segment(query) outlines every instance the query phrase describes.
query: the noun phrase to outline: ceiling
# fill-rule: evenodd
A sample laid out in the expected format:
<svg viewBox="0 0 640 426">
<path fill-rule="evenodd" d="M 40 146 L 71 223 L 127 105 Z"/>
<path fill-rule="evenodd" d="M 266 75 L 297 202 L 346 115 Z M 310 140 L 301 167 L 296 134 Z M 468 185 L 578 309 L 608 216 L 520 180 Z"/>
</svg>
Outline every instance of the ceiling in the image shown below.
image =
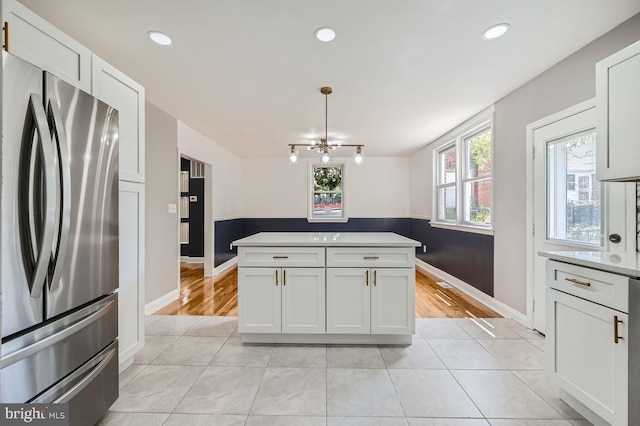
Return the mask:
<svg viewBox="0 0 640 426">
<path fill-rule="evenodd" d="M 640 11 L 640 0 L 547 0 L 525 1 L 501 0 L 191 0 L 24 0 L 20 1 L 146 87 L 147 100 L 241 157 L 287 157 L 287 145 L 324 134 L 324 97 L 318 90 L 323 86 L 330 86 L 328 121 L 329 138 L 353 144 L 364 144 L 367 156 L 404 156 L 412 153 L 572 53 Z M 489 41 L 480 38 L 484 29 L 501 22 L 511 23 L 511 29 L 504 37 Z M 149 30 L 160 30 L 172 36 L 174 43 L 169 48 L 153 44 L 146 35 Z M 323 44 L 314 38 L 314 29 L 329 25 L 338 31 L 335 41 Z"/>
</svg>

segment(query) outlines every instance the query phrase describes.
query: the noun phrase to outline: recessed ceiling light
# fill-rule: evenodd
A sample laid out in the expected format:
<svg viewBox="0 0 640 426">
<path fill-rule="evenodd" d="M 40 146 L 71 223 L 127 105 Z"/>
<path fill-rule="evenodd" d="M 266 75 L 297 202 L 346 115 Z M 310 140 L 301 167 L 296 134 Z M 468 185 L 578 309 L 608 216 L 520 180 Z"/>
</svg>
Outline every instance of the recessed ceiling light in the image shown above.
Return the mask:
<svg viewBox="0 0 640 426">
<path fill-rule="evenodd" d="M 314 31 L 315 36 L 319 41 L 326 42 L 332 41 L 336 36 L 336 32 L 333 28 L 327 27 L 321 27 Z"/>
<path fill-rule="evenodd" d="M 172 39 L 167 35 L 161 32 L 157 31 L 150 31 L 148 34 L 151 40 L 158 44 L 166 46 L 172 44 Z"/>
<path fill-rule="evenodd" d="M 482 35 L 483 39 L 488 40 L 497 38 L 505 34 L 509 29 L 510 25 L 506 23 L 502 23 L 493 26 L 484 31 Z"/>
</svg>

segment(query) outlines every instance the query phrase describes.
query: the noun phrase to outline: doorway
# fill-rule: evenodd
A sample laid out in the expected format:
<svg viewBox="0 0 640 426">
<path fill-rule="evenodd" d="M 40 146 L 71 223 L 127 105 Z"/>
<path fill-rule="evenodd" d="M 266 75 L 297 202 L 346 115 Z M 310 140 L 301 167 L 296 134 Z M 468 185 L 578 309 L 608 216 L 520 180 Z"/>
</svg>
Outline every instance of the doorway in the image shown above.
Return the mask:
<svg viewBox="0 0 640 426">
<path fill-rule="evenodd" d="M 181 262 L 202 264 L 204 269 L 205 245 L 205 179 L 205 168 L 204 163 L 188 158 L 180 157 L 180 250 Z"/>
<path fill-rule="evenodd" d="M 527 262 L 528 310 L 530 327 L 545 334 L 545 289 L 546 279 L 545 270 L 546 258 L 537 254 L 542 251 L 606 251 L 623 255 L 627 244 L 626 221 L 625 184 L 600 183 L 596 178 L 596 117 L 595 100 L 590 100 L 527 126 L 527 141 L 531 154 L 529 169 L 528 199 L 530 206 L 528 213 L 528 251 Z M 617 243 L 610 242 L 610 235 L 620 235 L 623 240 Z"/>
</svg>

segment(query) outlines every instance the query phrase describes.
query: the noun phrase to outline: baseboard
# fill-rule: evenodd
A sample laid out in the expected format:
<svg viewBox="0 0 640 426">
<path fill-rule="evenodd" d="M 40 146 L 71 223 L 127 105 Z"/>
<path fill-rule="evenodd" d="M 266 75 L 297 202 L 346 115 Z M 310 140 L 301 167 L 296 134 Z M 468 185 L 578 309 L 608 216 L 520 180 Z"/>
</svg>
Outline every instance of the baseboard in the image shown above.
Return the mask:
<svg viewBox="0 0 640 426">
<path fill-rule="evenodd" d="M 146 304 L 144 308 L 144 315 L 150 315 L 169 304 L 179 298 L 179 289 L 176 288 L 164 295 Z"/>
<path fill-rule="evenodd" d="M 420 259 L 416 258 L 416 268 L 435 276 L 445 281 L 459 289 L 468 295 L 496 312 L 504 317 L 511 318 L 527 328 L 527 319 L 526 315 L 475 288 L 469 284 L 452 275 L 433 266 L 425 262 Z"/>
<path fill-rule="evenodd" d="M 189 263 L 204 263 L 205 259 L 204 257 L 195 257 L 181 256 L 180 258 L 180 262 Z"/>
<path fill-rule="evenodd" d="M 214 268 L 213 275 L 214 277 L 218 277 L 218 276 L 226 273 L 232 269 L 237 265 L 238 261 L 237 256 L 232 258 L 220 265 Z"/>
</svg>

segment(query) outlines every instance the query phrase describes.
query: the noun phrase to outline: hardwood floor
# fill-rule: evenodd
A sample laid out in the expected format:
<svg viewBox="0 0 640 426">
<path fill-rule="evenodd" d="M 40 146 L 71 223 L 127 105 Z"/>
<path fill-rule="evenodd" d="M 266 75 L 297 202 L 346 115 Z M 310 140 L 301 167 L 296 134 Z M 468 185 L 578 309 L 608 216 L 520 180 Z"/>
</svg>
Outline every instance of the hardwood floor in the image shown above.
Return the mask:
<svg viewBox="0 0 640 426">
<path fill-rule="evenodd" d="M 179 300 L 175 301 L 154 313 L 158 315 L 195 315 L 218 316 L 237 316 L 237 269 L 218 277 L 204 277 L 204 264 L 192 263 L 181 263 L 180 272 L 181 283 Z"/>
<path fill-rule="evenodd" d="M 237 316 L 237 268 L 217 278 L 204 277 L 204 264 L 181 263 L 181 278 L 180 299 L 154 313 L 158 315 L 197 315 L 220 316 Z M 468 317 L 491 318 L 500 318 L 498 314 L 454 287 L 450 288 L 443 288 L 437 284 L 435 278 L 416 271 L 416 318 L 463 318 Z"/>
</svg>

